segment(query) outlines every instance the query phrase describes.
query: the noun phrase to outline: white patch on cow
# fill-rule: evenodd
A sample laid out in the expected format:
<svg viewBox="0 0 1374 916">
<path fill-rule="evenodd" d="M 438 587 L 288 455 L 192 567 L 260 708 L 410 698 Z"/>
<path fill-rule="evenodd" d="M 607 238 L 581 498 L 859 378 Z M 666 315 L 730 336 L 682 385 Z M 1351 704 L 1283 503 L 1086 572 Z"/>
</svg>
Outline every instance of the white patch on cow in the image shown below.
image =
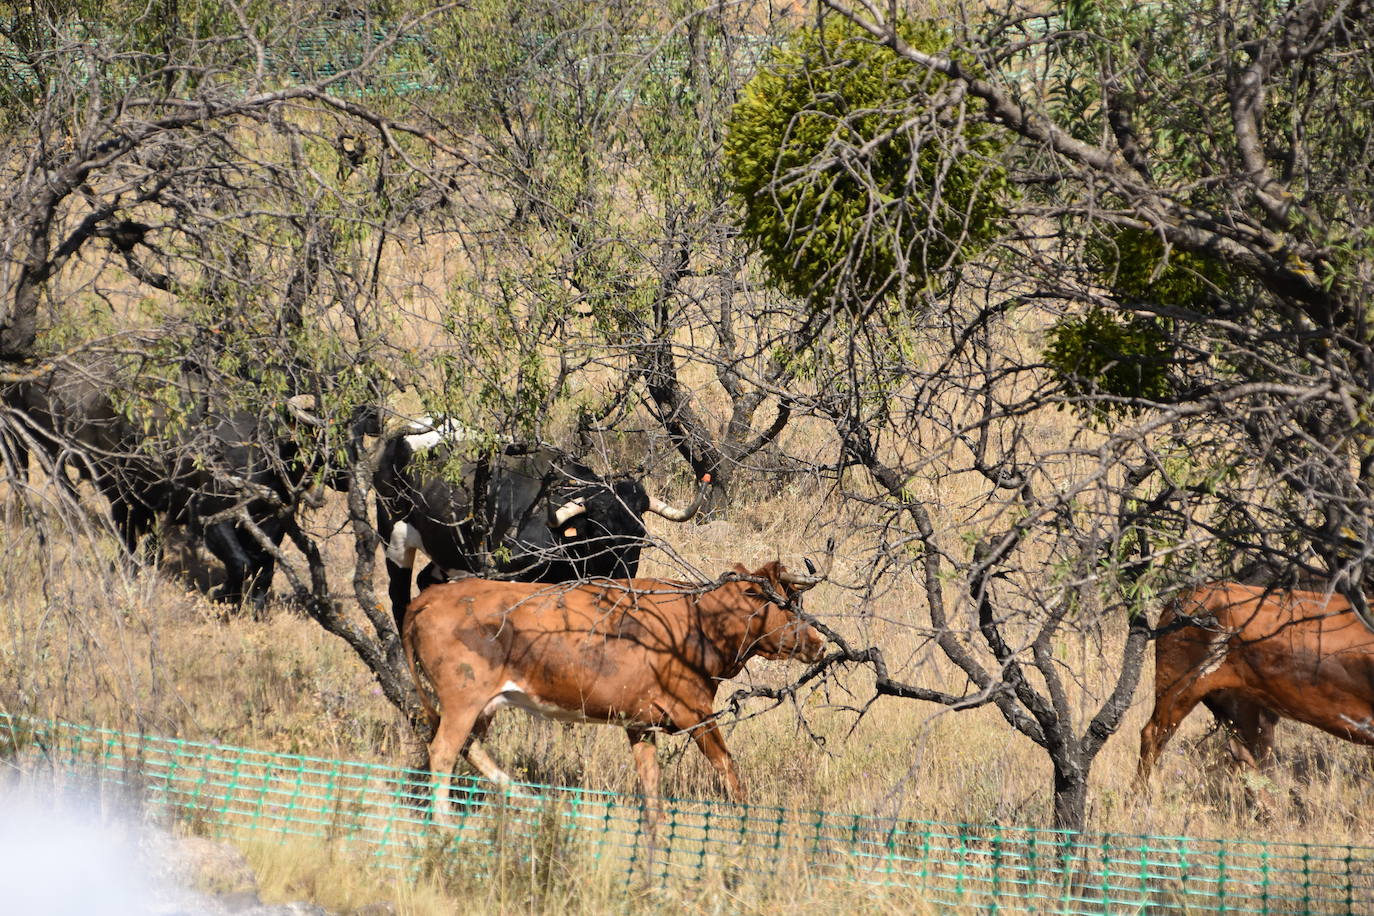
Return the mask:
<svg viewBox="0 0 1374 916">
<path fill-rule="evenodd" d="M 447 418 L 437 422 L 432 417 L 423 417 L 409 426 L 417 432 L 404 437 L 406 442 L 414 454 L 433 448 L 443 442 L 460 442 L 479 438 L 479 433 L 467 427 L 458 420 Z"/>
<path fill-rule="evenodd" d="M 435 447 L 441 443 L 452 443 L 488 440 L 492 438 L 475 429 L 468 427 L 460 421 L 452 418 L 437 419 L 426 415 L 411 422 L 408 427 L 413 432 L 403 437 L 413 453 L 419 453 Z M 495 436 L 494 441 L 504 444 L 511 444 L 513 440 L 505 436 Z"/>
<path fill-rule="evenodd" d="M 1207 646 L 1207 654 L 1203 664 L 1198 668 L 1197 678 L 1204 678 L 1219 669 L 1228 656 L 1230 638 L 1235 635 L 1233 631 L 1226 629 L 1219 629 L 1209 638 Z"/>
<path fill-rule="evenodd" d="M 413 568 L 416 550 L 424 548 L 418 531 L 405 522 L 397 521 L 394 526 L 385 551 L 387 560 L 403 568 L 409 569 Z"/>
<path fill-rule="evenodd" d="M 435 428 L 435 418 L 429 415 L 425 415 L 409 422 L 408 427 L 412 432 L 423 432 L 431 430 Z"/>
<path fill-rule="evenodd" d="M 489 717 L 499 710 L 510 707 L 521 709 L 527 712 L 562 722 L 596 722 L 601 720 L 590 719 L 580 710 L 569 710 L 554 704 L 547 703 L 531 693 L 514 681 L 507 681 L 493 698 L 487 703 L 482 712 L 482 717 Z"/>
<path fill-rule="evenodd" d="M 405 441 L 413 453 L 418 453 L 426 451 L 438 445 L 443 439 L 442 434 L 436 430 L 428 433 L 406 436 Z"/>
</svg>

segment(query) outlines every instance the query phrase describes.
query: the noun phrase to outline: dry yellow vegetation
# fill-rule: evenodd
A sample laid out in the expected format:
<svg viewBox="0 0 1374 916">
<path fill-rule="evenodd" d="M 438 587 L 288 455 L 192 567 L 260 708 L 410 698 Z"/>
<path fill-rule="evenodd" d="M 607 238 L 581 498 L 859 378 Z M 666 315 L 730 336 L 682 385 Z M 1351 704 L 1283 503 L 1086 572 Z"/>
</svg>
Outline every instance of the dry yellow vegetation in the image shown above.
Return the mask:
<svg viewBox="0 0 1374 916">
<path fill-rule="evenodd" d="M 4 524 L 0 595 L 0 709 L 53 718 L 323 757 L 398 763 L 409 753 L 401 722 L 347 646 L 283 603 L 274 605 L 264 619 L 227 615 L 191 583 L 198 572 L 188 550 L 169 550 L 164 567 L 135 577 L 119 573 L 109 538 L 39 541 L 34 527 L 12 518 Z M 870 705 L 872 675 L 852 670 L 779 709 L 753 699 L 725 734 L 756 803 L 952 822 L 1034 825 L 1047 823 L 1050 771 L 1045 753 L 1007 726 L 991 707 L 965 712 L 889 698 Z M 1368 752 L 1298 725 L 1281 726 L 1280 766 L 1270 779 L 1229 775 L 1219 767 L 1223 745 L 1205 713 L 1192 716 L 1166 754 L 1149 800 L 1132 788 L 1139 732 L 1151 704 L 1148 667 L 1129 716 L 1094 764 L 1089 820 L 1094 831 L 1364 843 L 1374 825 Z M 818 553 L 818 529 L 840 534 L 836 569 L 807 599 L 807 609 L 852 638 L 881 644 L 901 679 L 959 690 L 961 682 L 909 625 L 920 616 L 900 584 L 868 600 L 844 586 L 859 579 L 843 534 L 855 521 L 810 483 L 792 483 L 761 499 L 742 498 L 726 518 L 658 531 L 688 563 L 716 575 L 737 560 L 748 565 Z M 392 900 L 402 913 L 563 911 L 602 912 L 623 888 L 623 875 L 577 874 L 578 898 L 543 894 L 527 881 L 463 881 L 441 873 L 415 881 L 384 870 L 365 869 L 329 844 L 277 842 L 241 837 L 268 896 L 310 898 L 344 912 L 370 901 Z M 498 759 L 529 781 L 633 792 L 634 770 L 619 729 L 555 724 L 511 711 L 497 718 L 489 746 Z M 627 904 L 634 911 L 767 912 L 853 910 L 855 899 L 799 880 L 780 884 L 794 895 L 746 901 L 721 888 L 648 892 Z M 661 742 L 665 793 L 677 797 L 718 798 L 714 775 L 685 738 Z M 1067 668 L 1084 673 L 1078 684 L 1085 712 L 1108 685 L 1110 628 L 1102 637 L 1085 632 L 1057 646 Z M 781 685 L 795 668 L 756 660 L 740 681 Z M 892 890 L 874 893 L 858 909 L 911 913 L 913 901 Z M 331 575 L 346 583 L 351 566 L 346 536 L 332 539 Z M 661 551 L 647 552 L 644 574 L 679 572 Z M 343 517 L 336 502 L 312 520 L 322 531 Z M 1259 810 L 1246 806 L 1245 785 L 1262 790 Z"/>
</svg>

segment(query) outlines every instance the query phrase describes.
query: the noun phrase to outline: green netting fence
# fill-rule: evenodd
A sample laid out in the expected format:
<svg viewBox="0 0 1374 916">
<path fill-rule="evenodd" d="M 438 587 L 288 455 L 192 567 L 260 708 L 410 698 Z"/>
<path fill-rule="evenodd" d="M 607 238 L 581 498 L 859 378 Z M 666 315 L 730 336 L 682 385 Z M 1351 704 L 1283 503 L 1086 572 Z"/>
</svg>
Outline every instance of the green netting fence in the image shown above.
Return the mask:
<svg viewBox="0 0 1374 916">
<path fill-rule="evenodd" d="M 637 795 L 520 783 L 505 792 L 478 778 L 454 778 L 450 824 L 434 824 L 426 804 L 430 774 L 392 766 L 316 758 L 0 715 L 0 755 L 12 773 L 51 774 L 122 792 L 215 834 L 242 832 L 344 843 L 382 867 L 416 869 L 450 857 L 480 869 L 503 855 L 555 857 L 563 866 L 581 860 L 623 874 L 626 884 L 689 885 L 716 881 L 740 895 L 770 880 L 794 879 L 907 890 L 933 907 L 992 913 L 1121 914 L 1268 913 L 1356 914 L 1374 912 L 1374 847 L 1067 832 L 991 825 L 951 825 L 878 816 L 667 798 L 653 848 L 645 834 Z"/>
</svg>

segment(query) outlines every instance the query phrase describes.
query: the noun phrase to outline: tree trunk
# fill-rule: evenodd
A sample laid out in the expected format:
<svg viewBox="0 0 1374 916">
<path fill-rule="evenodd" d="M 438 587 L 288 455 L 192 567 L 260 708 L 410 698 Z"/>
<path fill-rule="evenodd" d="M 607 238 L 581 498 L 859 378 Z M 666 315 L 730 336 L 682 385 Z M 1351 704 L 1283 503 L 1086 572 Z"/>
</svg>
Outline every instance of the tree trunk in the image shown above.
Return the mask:
<svg viewBox="0 0 1374 916">
<path fill-rule="evenodd" d="M 1085 829 L 1088 785 L 1088 770 L 1077 761 L 1067 764 L 1055 759 L 1054 765 L 1053 828 L 1080 832 Z"/>
</svg>

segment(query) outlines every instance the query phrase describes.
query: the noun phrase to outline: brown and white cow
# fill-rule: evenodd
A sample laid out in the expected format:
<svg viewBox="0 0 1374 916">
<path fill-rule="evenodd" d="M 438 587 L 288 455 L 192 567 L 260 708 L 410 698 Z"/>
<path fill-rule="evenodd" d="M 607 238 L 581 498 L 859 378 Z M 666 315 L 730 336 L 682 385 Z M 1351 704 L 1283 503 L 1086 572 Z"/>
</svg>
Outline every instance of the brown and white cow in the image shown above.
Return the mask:
<svg viewBox="0 0 1374 916">
<path fill-rule="evenodd" d="M 1231 725 L 1244 762 L 1259 766 L 1266 761 L 1272 748 L 1273 725 L 1279 716 L 1310 724 L 1352 742 L 1374 746 L 1374 635 L 1342 596 L 1321 592 L 1288 590 L 1218 582 L 1183 592 L 1165 610 L 1157 626 L 1163 633 L 1156 642 L 1155 708 L 1141 735 L 1141 755 L 1136 781 L 1144 785 L 1163 748 L 1181 722 L 1200 701 L 1206 704 L 1222 723 Z"/>
<path fill-rule="evenodd" d="M 659 775 L 655 754 L 656 731 L 688 732 L 721 776 L 732 800 L 744 801 L 745 793 L 712 711 L 720 681 L 737 675 L 752 656 L 816 662 L 823 654 L 824 637 L 797 615 L 798 595 L 823 577 L 795 574 L 774 561 L 751 573 L 742 566 L 706 585 L 642 578 L 577 585 L 506 582 L 470 579 L 429 587 L 408 606 L 401 635 L 418 691 L 437 730 L 429 748 L 429 769 L 442 775 L 434 788 L 434 815 L 443 818 L 442 790 L 460 752 L 485 776 L 502 784 L 511 780 L 481 748 L 480 741 L 496 711 L 513 706 L 561 720 L 619 724 L 626 729 L 644 794 L 650 799 L 649 824 L 655 823 Z"/>
</svg>

